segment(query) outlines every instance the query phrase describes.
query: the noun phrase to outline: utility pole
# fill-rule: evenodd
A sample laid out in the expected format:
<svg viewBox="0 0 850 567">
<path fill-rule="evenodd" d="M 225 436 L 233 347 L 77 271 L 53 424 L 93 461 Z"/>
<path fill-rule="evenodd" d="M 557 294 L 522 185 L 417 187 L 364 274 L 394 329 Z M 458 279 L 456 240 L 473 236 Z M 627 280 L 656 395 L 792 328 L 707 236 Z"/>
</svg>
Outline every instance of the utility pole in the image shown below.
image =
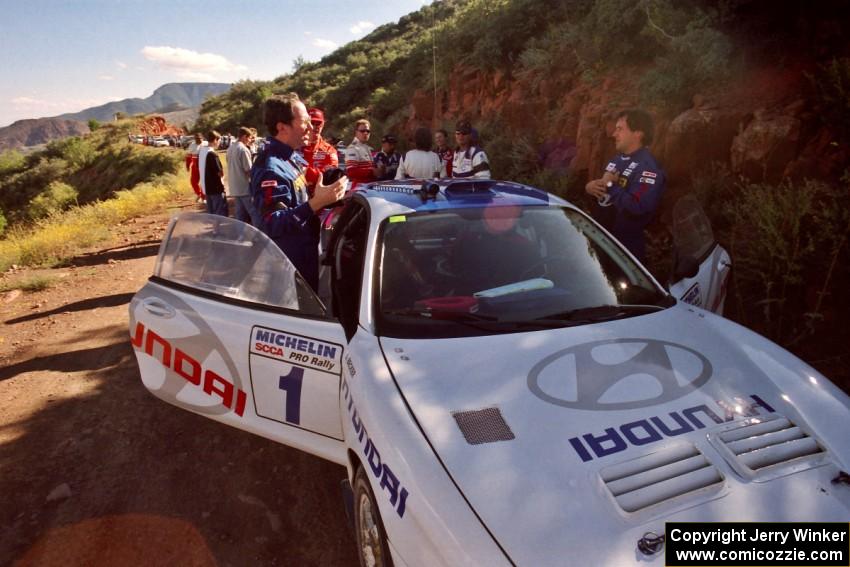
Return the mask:
<svg viewBox="0 0 850 567">
<path fill-rule="evenodd" d="M 434 100 L 434 104 L 432 122 L 432 127 L 435 128 L 439 125 L 438 118 L 437 81 L 436 68 L 436 52 L 435 37 L 436 33 L 435 16 L 435 9 L 433 4 L 431 5 L 432 17 L 432 62 L 433 78 Z"/>
</svg>

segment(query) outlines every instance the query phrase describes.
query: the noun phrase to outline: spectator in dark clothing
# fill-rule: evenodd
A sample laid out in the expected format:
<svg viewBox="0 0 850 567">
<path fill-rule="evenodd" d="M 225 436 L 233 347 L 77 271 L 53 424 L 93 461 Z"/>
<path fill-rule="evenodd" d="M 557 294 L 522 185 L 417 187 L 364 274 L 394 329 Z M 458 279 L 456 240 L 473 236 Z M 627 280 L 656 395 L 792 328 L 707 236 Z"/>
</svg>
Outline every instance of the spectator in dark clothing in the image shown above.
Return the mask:
<svg viewBox="0 0 850 567">
<path fill-rule="evenodd" d="M 382 139 L 381 151 L 376 154 L 374 158 L 374 166 L 377 180 L 390 180 L 395 179 L 401 158 L 400 154 L 395 151 L 397 140 L 395 136 L 391 135 L 385 135 Z"/>
<path fill-rule="evenodd" d="M 452 177 L 452 164 L 454 157 L 454 150 L 448 145 L 448 134 L 444 129 L 440 129 L 435 132 L 434 138 L 436 146 L 436 153 L 438 154 L 445 169 L 445 173 L 441 173 L 441 176 L 446 177 Z"/>
<path fill-rule="evenodd" d="M 212 131 L 207 135 L 211 150 L 207 153 L 205 169 L 205 183 L 207 203 L 207 213 L 228 216 L 228 210 L 223 180 L 224 176 L 224 172 L 221 161 L 216 152 L 221 142 L 221 135 L 216 131 Z"/>
</svg>

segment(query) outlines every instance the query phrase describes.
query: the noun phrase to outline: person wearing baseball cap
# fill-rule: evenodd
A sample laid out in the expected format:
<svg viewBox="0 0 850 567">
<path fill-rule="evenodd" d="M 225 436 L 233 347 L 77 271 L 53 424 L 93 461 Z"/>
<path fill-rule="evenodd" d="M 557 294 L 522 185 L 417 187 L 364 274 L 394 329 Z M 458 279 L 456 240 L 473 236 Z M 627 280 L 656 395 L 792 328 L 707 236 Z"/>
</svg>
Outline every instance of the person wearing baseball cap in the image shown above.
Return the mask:
<svg viewBox="0 0 850 567">
<path fill-rule="evenodd" d="M 376 176 L 378 180 L 390 180 L 395 179 L 401 157 L 399 153 L 395 151 L 397 142 L 397 138 L 390 134 L 386 134 L 382 139 L 381 150 L 374 156 L 374 165 L 376 172 Z"/>
<path fill-rule="evenodd" d="M 491 176 L 488 156 L 482 149 L 474 144 L 472 133 L 476 133 L 471 124 L 468 120 L 460 120 L 456 126 L 455 133 L 458 149 L 454 155 L 451 174 L 453 178 L 478 178 L 489 179 Z"/>
<path fill-rule="evenodd" d="M 325 122 L 325 117 L 322 110 L 314 107 L 309 109 L 308 113 L 312 128 L 308 144 L 301 149 L 302 156 L 308 165 L 305 174 L 308 187 L 308 194 L 312 194 L 316 184 L 322 173 L 328 169 L 338 167 L 338 155 L 336 149 L 322 137 L 322 132 Z"/>
</svg>

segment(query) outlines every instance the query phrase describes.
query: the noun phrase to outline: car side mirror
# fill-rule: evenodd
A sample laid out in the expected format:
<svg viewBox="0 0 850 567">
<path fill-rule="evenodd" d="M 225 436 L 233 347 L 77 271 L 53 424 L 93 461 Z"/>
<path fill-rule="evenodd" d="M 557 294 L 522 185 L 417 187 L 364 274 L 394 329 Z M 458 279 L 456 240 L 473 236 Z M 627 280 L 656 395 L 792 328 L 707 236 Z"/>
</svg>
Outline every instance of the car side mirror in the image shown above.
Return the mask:
<svg viewBox="0 0 850 567">
<path fill-rule="evenodd" d="M 673 274 L 673 281 L 679 281 L 685 278 L 693 278 L 699 273 L 700 264 L 696 259 L 691 256 L 683 256 L 678 258 Z"/>
</svg>

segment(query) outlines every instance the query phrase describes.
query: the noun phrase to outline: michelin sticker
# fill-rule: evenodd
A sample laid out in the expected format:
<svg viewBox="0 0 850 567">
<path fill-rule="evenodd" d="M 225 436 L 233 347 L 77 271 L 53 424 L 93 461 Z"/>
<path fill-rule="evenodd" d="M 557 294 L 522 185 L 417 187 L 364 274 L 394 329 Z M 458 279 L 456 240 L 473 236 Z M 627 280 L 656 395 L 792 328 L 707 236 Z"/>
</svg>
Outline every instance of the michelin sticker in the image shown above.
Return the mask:
<svg viewBox="0 0 850 567">
<path fill-rule="evenodd" d="M 311 338 L 276 330 L 255 326 L 252 330 L 251 353 L 269 357 L 306 367 L 339 374 L 342 349 L 342 346 Z"/>
<path fill-rule="evenodd" d="M 338 413 L 328 410 L 338 407 L 343 351 L 342 345 L 315 338 L 255 325 L 251 330 L 249 351 L 250 376 L 256 414 L 260 417 L 342 440 L 342 431 Z"/>
</svg>

